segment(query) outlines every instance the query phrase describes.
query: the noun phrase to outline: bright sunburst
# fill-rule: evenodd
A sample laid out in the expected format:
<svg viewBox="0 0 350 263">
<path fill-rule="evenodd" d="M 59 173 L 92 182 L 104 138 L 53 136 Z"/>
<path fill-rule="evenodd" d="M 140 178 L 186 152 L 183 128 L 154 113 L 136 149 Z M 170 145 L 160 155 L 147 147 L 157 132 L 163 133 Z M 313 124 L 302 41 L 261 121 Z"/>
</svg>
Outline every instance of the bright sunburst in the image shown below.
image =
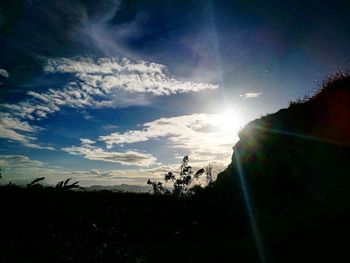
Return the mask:
<svg viewBox="0 0 350 263">
<path fill-rule="evenodd" d="M 226 108 L 220 113 L 215 115 L 213 119 L 213 124 L 217 126 L 219 130 L 225 133 L 237 133 L 239 130 L 243 125 L 243 121 L 240 113 L 236 109 L 230 108 Z"/>
</svg>

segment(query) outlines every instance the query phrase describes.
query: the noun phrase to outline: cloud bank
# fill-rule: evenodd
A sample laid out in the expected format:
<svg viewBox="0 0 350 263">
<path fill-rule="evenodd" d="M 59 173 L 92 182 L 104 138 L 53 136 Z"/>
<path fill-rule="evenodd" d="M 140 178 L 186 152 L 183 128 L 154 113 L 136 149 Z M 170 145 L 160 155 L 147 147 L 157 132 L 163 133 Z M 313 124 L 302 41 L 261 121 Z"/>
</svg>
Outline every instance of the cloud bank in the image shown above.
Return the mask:
<svg viewBox="0 0 350 263">
<path fill-rule="evenodd" d="M 132 61 L 126 58 L 102 58 L 95 61 L 89 58 L 81 58 L 73 59 L 62 58 L 58 59 L 50 59 L 44 69 L 45 73 L 66 74 L 73 74 L 76 80 L 72 82 L 67 83 L 64 88 L 50 89 L 48 91 L 40 93 L 33 91 L 26 93 L 30 96 L 27 100 L 14 104 L 3 104 L 7 120 L 0 123 L 0 137 L 19 142 L 27 146 L 35 148 L 41 148 L 41 146 L 33 143 L 35 137 L 26 135 L 20 132 L 32 133 L 39 130 L 31 125 L 28 121 L 36 121 L 48 118 L 50 114 L 60 111 L 62 107 L 68 107 L 80 109 L 89 108 L 96 109 L 110 107 L 124 107 L 130 105 L 144 104 L 146 96 L 156 96 L 169 95 L 178 93 L 197 92 L 216 89 L 217 85 L 177 80 L 169 75 L 165 66 L 160 64 L 147 62 L 142 60 Z M 24 131 L 22 127 L 26 127 Z"/>
<path fill-rule="evenodd" d="M 125 152 L 117 152 L 107 151 L 99 147 L 93 145 L 95 142 L 89 139 L 80 139 L 82 145 L 78 146 L 74 146 L 61 149 L 69 154 L 76 155 L 83 155 L 86 159 L 93 160 L 109 162 L 118 163 L 124 165 L 131 165 L 136 166 L 147 167 L 155 164 L 156 158 L 149 154 L 139 152 L 130 150 Z"/>
<path fill-rule="evenodd" d="M 175 117 L 162 118 L 149 122 L 143 124 L 141 130 L 133 130 L 122 133 L 118 132 L 115 132 L 105 136 L 100 136 L 98 140 L 105 142 L 108 148 L 111 148 L 115 145 L 120 145 L 129 144 L 164 138 L 168 140 L 170 147 L 184 149 L 188 151 L 192 159 L 196 160 L 209 161 L 215 160 L 222 157 L 228 158 L 231 154 L 232 149 L 231 148 L 234 142 L 238 140 L 237 131 L 233 130 L 231 135 L 224 131 L 220 131 L 220 121 L 222 121 L 221 116 L 213 114 L 192 114 Z"/>
</svg>

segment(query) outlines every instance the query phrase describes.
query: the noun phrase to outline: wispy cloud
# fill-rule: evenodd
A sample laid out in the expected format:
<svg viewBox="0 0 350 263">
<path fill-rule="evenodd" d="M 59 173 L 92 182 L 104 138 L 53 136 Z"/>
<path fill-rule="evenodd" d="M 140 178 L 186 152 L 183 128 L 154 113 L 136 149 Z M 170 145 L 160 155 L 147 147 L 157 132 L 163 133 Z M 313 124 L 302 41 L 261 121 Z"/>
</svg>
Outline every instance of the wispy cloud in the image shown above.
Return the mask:
<svg viewBox="0 0 350 263">
<path fill-rule="evenodd" d="M 89 86 L 84 88 L 92 95 L 112 94 L 119 91 L 123 91 L 131 93 L 147 93 L 155 96 L 168 95 L 179 93 L 194 92 L 210 89 L 217 89 L 217 85 L 178 80 L 168 74 L 166 66 L 160 64 L 147 62 L 142 60 L 132 61 L 126 58 L 102 58 L 96 61 L 86 58 L 78 59 L 63 59 L 49 60 L 48 64 L 45 68 L 45 72 L 58 73 L 73 73 L 83 83 Z"/>
<path fill-rule="evenodd" d="M 66 106 L 74 108 L 97 108 L 113 106 L 111 101 L 95 100 L 93 96 L 78 87 L 76 87 L 72 84 L 71 85 L 61 90 L 57 90 L 49 89 L 49 91 L 44 93 L 37 93 L 30 90 L 27 94 L 32 97 L 29 100 L 15 104 L 4 104 L 3 106 L 16 116 L 24 119 L 33 120 L 39 120 L 45 118 L 47 118 L 49 114 L 59 111 L 61 107 Z"/>
<path fill-rule="evenodd" d="M 0 69 L 0 76 L 6 78 L 10 77 L 9 76 L 9 75 L 8 71 L 4 69 Z"/>
<path fill-rule="evenodd" d="M 258 92 L 247 92 L 249 93 L 241 94 L 240 97 L 246 99 L 256 98 L 262 95 L 262 93 Z"/>
<path fill-rule="evenodd" d="M 162 118 L 143 124 L 143 129 L 137 130 L 133 130 L 121 133 L 119 132 L 115 132 L 105 136 L 100 136 L 99 140 L 104 141 L 109 149 L 116 145 L 121 145 L 147 141 L 161 138 L 165 138 L 169 141 L 169 145 L 174 148 L 186 149 L 194 160 L 210 161 L 224 156 L 224 159 L 229 158 L 232 152 L 231 148 L 234 142 L 238 140 L 236 133 L 237 131 L 232 130 L 232 135 L 220 130 L 219 116 L 214 114 L 193 114 L 191 115 L 185 115 L 176 117 Z"/>
<path fill-rule="evenodd" d="M 30 134 L 34 134 L 43 129 L 33 125 L 31 125 L 27 122 L 22 120 L 7 113 L 0 113 L 0 138 L 8 139 L 10 140 L 19 142 L 26 146 L 31 148 L 42 149 L 54 150 L 54 148 L 49 146 L 41 146 L 32 142 L 35 141 L 35 137 L 27 135 Z"/>
<path fill-rule="evenodd" d="M 142 61 L 132 62 L 125 58 L 121 59 L 113 58 L 104 58 L 94 61 L 88 58 L 72 59 L 63 59 L 50 60 L 44 70 L 51 73 L 70 73 L 75 75 L 77 79 L 75 82 L 70 82 L 62 89 L 50 89 L 46 92 L 41 93 L 30 91 L 27 94 L 31 97 L 27 100 L 14 104 L 4 104 L 3 106 L 8 109 L 16 116 L 30 120 L 47 118 L 49 114 L 59 111 L 61 107 L 66 106 L 76 108 L 95 108 L 127 106 L 128 103 L 133 104 L 143 104 L 143 94 L 149 94 L 153 96 L 169 95 L 177 93 L 194 92 L 210 89 L 217 89 L 217 85 L 176 80 L 175 78 L 168 76 L 164 65 Z"/>
<path fill-rule="evenodd" d="M 107 151 L 99 147 L 91 145 L 95 142 L 88 139 L 81 139 L 81 146 L 74 146 L 61 149 L 70 154 L 77 155 L 81 155 L 85 158 L 90 160 L 94 160 L 108 162 L 118 163 L 124 165 L 131 165 L 136 166 L 147 167 L 155 164 L 156 158 L 149 154 L 144 153 L 130 150 L 123 152 Z"/>
<path fill-rule="evenodd" d="M 89 139 L 83 138 L 81 138 L 80 141 L 82 145 L 90 145 L 95 144 L 95 141 Z"/>
<path fill-rule="evenodd" d="M 121 133 L 115 132 L 105 136 L 101 136 L 97 139 L 106 143 L 107 149 L 104 149 L 95 145 L 96 141 L 91 139 L 81 138 L 81 145 L 68 147 L 61 149 L 64 151 L 74 155 L 80 155 L 87 159 L 103 161 L 135 166 L 146 167 L 156 165 L 156 158 L 150 154 L 131 150 L 120 152 L 112 151 L 113 146 L 130 144 L 163 138 L 167 140 L 167 147 L 176 148 L 186 150 L 191 157 L 192 162 L 197 163 L 198 167 L 206 163 L 215 161 L 223 165 L 227 163 L 232 153 L 232 146 L 238 139 L 235 129 L 230 135 L 225 131 L 220 130 L 221 119 L 219 115 L 211 114 L 193 114 L 167 118 L 162 118 L 143 124 L 141 130 L 133 130 Z"/>
<path fill-rule="evenodd" d="M 39 161 L 33 160 L 26 156 L 20 155 L 0 155 L 0 165 L 2 168 L 15 167 L 28 167 L 26 168 L 33 167 L 43 167 L 44 165 L 45 164 Z"/>
<path fill-rule="evenodd" d="M 122 107 L 136 104 L 143 105 L 147 99 L 146 96 L 156 96 L 169 95 L 177 93 L 192 92 L 197 92 L 209 89 L 217 89 L 217 85 L 177 80 L 169 75 L 165 66 L 160 64 L 147 62 L 142 60 L 134 61 L 124 58 L 102 58 L 96 61 L 88 58 L 70 59 L 63 58 L 49 60 L 45 67 L 44 71 L 48 73 L 69 73 L 75 75 L 77 81 L 67 83 L 65 87 L 61 89 L 49 89 L 48 91 L 40 93 L 33 91 L 26 93 L 30 96 L 27 100 L 12 104 L 2 104 L 8 115 L 6 122 L 0 123 L 0 137 L 17 141 L 27 146 L 35 148 L 46 148 L 33 143 L 35 137 L 26 135 L 20 132 L 33 133 L 35 129 L 27 122 L 48 118 L 50 114 L 57 112 L 63 107 L 68 107 L 81 109 L 90 108 L 96 109 L 110 107 Z M 26 130 L 18 129 L 19 124 L 26 125 Z"/>
<path fill-rule="evenodd" d="M 33 179 L 39 177 L 43 176 L 53 183 L 60 178 L 65 175 L 65 171 L 60 168 L 51 166 L 46 163 L 36 160 L 35 160 L 23 155 L 0 155 L 0 165 L 2 172 L 3 177 L 2 182 L 6 183 L 9 182 L 18 182 L 24 184 Z"/>
</svg>

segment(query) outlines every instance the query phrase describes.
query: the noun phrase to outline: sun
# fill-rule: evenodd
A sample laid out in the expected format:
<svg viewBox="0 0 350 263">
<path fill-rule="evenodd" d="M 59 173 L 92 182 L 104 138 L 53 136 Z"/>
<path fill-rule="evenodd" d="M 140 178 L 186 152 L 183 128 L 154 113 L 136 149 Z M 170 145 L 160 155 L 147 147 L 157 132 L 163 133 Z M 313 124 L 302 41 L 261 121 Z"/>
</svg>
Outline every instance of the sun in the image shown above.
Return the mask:
<svg viewBox="0 0 350 263">
<path fill-rule="evenodd" d="M 213 119 L 213 123 L 217 128 L 219 130 L 226 133 L 238 133 L 238 131 L 242 128 L 243 124 L 242 116 L 241 115 L 238 110 L 231 108 L 226 108 L 221 112 L 217 114 L 215 114 Z"/>
</svg>

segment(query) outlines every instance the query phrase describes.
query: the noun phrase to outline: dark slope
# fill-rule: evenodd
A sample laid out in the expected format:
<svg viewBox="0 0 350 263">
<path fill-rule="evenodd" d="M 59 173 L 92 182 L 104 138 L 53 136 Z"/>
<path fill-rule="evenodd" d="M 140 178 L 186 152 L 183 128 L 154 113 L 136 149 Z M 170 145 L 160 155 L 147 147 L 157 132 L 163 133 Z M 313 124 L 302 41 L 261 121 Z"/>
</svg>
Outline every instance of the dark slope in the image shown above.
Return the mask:
<svg viewBox="0 0 350 263">
<path fill-rule="evenodd" d="M 345 255 L 347 242 L 342 240 L 350 233 L 349 223 L 350 215 L 350 77 L 338 74 L 324 83 L 322 89 L 312 97 L 298 102 L 292 103 L 288 109 L 283 109 L 275 113 L 249 123 L 240 133 L 240 141 L 235 145 L 232 162 L 226 170 L 219 175 L 215 186 L 217 190 L 228 196 L 241 191 L 238 169 L 239 164 L 248 187 L 255 218 L 265 246 L 268 262 L 304 262 L 309 257 L 314 260 L 328 257 L 332 260 L 341 255 Z"/>
</svg>

